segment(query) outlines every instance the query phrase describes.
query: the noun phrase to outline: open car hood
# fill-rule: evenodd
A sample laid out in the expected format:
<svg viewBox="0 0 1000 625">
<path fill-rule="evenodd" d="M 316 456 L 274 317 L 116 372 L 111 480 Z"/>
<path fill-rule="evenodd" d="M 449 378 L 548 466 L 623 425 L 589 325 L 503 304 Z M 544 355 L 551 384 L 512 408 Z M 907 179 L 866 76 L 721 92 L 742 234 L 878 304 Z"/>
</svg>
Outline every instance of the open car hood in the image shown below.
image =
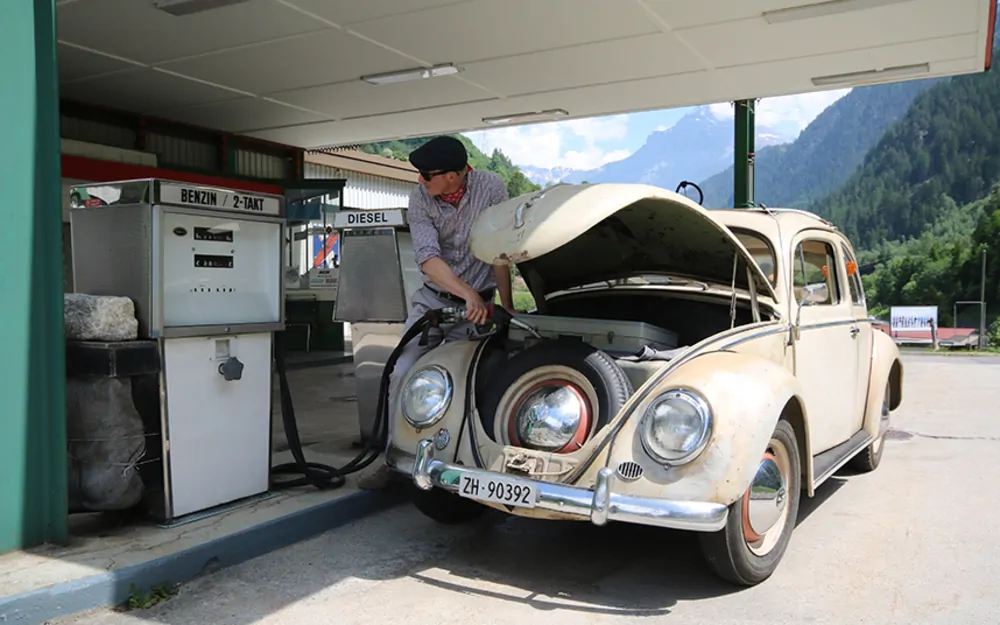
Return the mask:
<svg viewBox="0 0 1000 625">
<path fill-rule="evenodd" d="M 736 288 L 749 289 L 746 266 L 753 276 L 758 294 L 776 299 L 771 285 L 740 241 L 702 207 L 686 197 L 662 188 L 639 184 L 585 184 L 581 185 L 558 185 L 536 193 L 513 198 L 484 211 L 473 224 L 470 239 L 471 251 L 482 261 L 492 263 L 516 263 L 536 297 L 580 285 L 641 274 L 666 274 L 728 286 L 733 282 L 734 254 L 742 259 L 735 280 Z"/>
</svg>

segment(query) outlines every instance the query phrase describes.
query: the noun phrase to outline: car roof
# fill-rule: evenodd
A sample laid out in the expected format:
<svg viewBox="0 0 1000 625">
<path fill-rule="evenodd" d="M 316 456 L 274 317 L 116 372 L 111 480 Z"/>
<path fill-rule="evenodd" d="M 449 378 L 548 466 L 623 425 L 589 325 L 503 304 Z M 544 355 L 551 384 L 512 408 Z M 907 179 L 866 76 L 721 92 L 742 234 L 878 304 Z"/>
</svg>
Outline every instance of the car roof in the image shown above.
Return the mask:
<svg viewBox="0 0 1000 625">
<path fill-rule="evenodd" d="M 806 229 L 817 229 L 833 233 L 842 234 L 833 223 L 811 212 L 799 209 L 777 208 L 752 208 L 709 209 L 708 212 L 718 221 L 731 228 L 744 228 L 756 231 L 771 239 L 772 246 L 776 244 L 779 232 L 788 240 L 791 235 Z"/>
</svg>

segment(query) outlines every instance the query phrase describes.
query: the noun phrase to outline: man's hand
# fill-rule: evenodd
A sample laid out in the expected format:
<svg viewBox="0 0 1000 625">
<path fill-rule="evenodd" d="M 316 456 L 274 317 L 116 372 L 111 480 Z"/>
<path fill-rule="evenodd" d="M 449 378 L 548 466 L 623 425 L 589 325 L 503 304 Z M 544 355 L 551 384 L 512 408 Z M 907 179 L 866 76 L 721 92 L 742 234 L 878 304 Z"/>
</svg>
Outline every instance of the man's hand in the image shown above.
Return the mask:
<svg viewBox="0 0 1000 625">
<path fill-rule="evenodd" d="M 484 325 L 489 319 L 489 312 L 486 304 L 477 292 L 470 288 L 469 291 L 464 297 L 466 301 L 466 318 L 474 323 L 478 325 Z"/>
</svg>

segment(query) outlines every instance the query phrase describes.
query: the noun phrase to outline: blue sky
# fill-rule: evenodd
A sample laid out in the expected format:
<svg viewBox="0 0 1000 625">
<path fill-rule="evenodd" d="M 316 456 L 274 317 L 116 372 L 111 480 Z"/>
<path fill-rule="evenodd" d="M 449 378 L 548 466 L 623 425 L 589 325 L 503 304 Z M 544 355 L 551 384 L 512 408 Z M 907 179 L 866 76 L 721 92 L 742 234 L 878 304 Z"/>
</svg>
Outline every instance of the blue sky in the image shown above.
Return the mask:
<svg viewBox="0 0 1000 625">
<path fill-rule="evenodd" d="M 651 133 L 669 128 L 692 108 L 680 108 L 639 113 L 616 115 L 558 122 L 509 127 L 465 133 L 480 149 L 487 153 L 498 147 L 518 165 L 544 168 L 565 167 L 573 169 L 593 169 L 609 162 L 622 159 L 639 149 Z M 762 99 L 757 104 L 757 121 L 759 125 L 782 125 L 800 131 L 828 106 L 850 90 L 836 90 Z M 732 109 L 729 103 L 711 104 L 712 112 L 721 119 L 732 119 Z"/>
</svg>

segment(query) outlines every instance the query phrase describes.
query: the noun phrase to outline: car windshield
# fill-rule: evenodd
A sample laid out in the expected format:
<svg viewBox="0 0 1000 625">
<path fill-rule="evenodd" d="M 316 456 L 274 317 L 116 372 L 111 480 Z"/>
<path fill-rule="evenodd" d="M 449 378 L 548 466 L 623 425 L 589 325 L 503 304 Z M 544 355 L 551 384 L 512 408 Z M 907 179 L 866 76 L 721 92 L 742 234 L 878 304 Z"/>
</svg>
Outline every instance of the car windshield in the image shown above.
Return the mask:
<svg viewBox="0 0 1000 625">
<path fill-rule="evenodd" d="M 773 287 L 776 283 L 775 272 L 775 257 L 771 247 L 764 237 L 757 234 L 742 230 L 734 230 L 734 234 L 746 248 L 754 260 L 760 267 L 760 268 Z"/>
</svg>

